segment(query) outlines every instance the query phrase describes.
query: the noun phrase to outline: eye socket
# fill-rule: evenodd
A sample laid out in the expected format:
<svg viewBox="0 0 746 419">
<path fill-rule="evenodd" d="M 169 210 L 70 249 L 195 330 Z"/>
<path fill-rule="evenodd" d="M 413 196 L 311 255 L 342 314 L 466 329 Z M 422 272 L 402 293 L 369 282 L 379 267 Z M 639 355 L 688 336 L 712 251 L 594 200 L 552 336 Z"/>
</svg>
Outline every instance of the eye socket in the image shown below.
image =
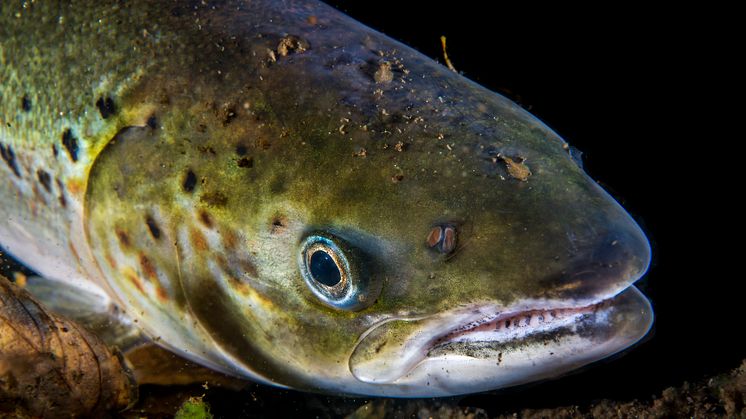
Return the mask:
<svg viewBox="0 0 746 419">
<path fill-rule="evenodd" d="M 330 234 L 317 232 L 306 237 L 300 245 L 299 264 L 301 274 L 306 284 L 317 298 L 323 303 L 334 308 L 353 311 L 359 310 L 369 305 L 376 298 L 371 294 L 378 291 L 370 285 L 370 280 L 359 252 L 340 238 Z"/>
</svg>

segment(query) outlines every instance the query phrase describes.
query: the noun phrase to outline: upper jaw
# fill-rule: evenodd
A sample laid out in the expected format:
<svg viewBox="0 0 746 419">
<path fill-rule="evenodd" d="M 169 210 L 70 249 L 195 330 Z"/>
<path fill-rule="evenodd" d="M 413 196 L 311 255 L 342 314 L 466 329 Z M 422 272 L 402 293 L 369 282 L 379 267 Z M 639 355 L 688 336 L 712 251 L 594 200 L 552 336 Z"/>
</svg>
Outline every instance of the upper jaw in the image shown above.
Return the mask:
<svg viewBox="0 0 746 419">
<path fill-rule="evenodd" d="M 423 318 L 411 319 L 390 319 L 377 323 L 363 335 L 349 359 L 349 368 L 356 380 L 367 383 L 402 385 L 412 381 L 426 370 L 428 377 L 438 374 L 436 366 L 442 359 L 452 363 L 454 358 L 470 358 L 459 365 L 466 371 L 483 361 L 490 361 L 484 368 L 491 369 L 497 358 L 502 358 L 506 347 L 522 347 L 534 351 L 537 337 L 549 336 L 555 343 L 542 343 L 545 348 L 560 344 L 559 334 L 568 335 L 565 345 L 575 345 L 580 352 L 587 351 L 587 356 L 572 360 L 578 356 L 568 354 L 568 363 L 577 366 L 603 358 L 634 343 L 646 333 L 652 322 L 652 312 L 648 300 L 634 287 L 630 287 L 620 294 L 590 301 L 525 300 L 509 307 L 502 307 L 493 303 L 480 304 Z M 503 378 L 504 369 L 492 372 L 493 378 L 485 379 L 482 391 L 492 388 Z M 446 379 L 457 383 L 464 378 L 459 371 L 453 371 Z M 541 367 L 523 372 L 526 377 L 541 372 Z M 597 342 L 581 349 L 587 340 Z M 562 371 L 561 363 L 557 362 L 556 371 Z"/>
</svg>

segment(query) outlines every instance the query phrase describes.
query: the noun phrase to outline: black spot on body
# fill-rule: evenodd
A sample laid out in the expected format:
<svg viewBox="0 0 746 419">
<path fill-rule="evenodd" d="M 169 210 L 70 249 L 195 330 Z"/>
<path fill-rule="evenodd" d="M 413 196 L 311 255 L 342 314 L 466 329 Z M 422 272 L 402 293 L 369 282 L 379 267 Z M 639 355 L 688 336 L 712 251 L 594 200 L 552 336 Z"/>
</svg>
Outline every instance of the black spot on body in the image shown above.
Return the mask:
<svg viewBox="0 0 746 419">
<path fill-rule="evenodd" d="M 240 156 L 244 156 L 247 154 L 248 150 L 246 146 L 244 145 L 239 145 L 237 146 L 236 147 L 236 154 Z"/>
<path fill-rule="evenodd" d="M 70 128 L 64 131 L 62 138 L 62 142 L 69 154 L 73 162 L 77 162 L 78 158 L 78 154 L 79 148 L 78 144 L 77 139 L 72 132 Z"/>
<path fill-rule="evenodd" d="M 253 166 L 253 158 L 249 157 L 243 157 L 237 161 L 237 165 L 242 168 L 252 168 Z"/>
<path fill-rule="evenodd" d="M 56 145 L 57 144 L 52 144 L 52 152 L 55 159 L 57 159 L 58 155 L 58 149 Z"/>
<path fill-rule="evenodd" d="M 147 215 L 145 219 L 146 224 L 150 232 L 150 233 L 154 239 L 159 239 L 161 236 L 161 231 L 158 225 L 153 218 L 149 215 Z"/>
<path fill-rule="evenodd" d="M 288 220 L 286 216 L 282 215 L 276 215 L 271 222 L 271 226 L 270 231 L 274 234 L 279 233 L 285 230 L 288 224 Z"/>
<path fill-rule="evenodd" d="M 30 98 L 26 95 L 24 95 L 21 100 L 21 109 L 25 112 L 29 112 L 31 109 L 32 104 Z"/>
<path fill-rule="evenodd" d="M 51 176 L 45 171 L 41 169 L 40 169 L 35 173 L 37 173 L 37 177 L 39 181 L 43 186 L 47 192 L 51 192 Z"/>
<path fill-rule="evenodd" d="M 9 145 L 6 146 L 0 143 L 0 154 L 8 166 L 13 172 L 17 177 L 21 177 L 20 171 L 17 165 L 14 152 L 11 146 Z"/>
<path fill-rule="evenodd" d="M 110 116 L 116 113 L 116 106 L 112 98 L 107 96 L 108 97 L 101 97 L 97 100 L 96 105 L 103 119 L 107 119 Z"/>
<path fill-rule="evenodd" d="M 190 169 L 185 176 L 183 181 L 182 186 L 185 192 L 189 192 L 189 193 L 193 192 L 196 186 L 197 182 L 197 178 L 194 172 Z"/>
<path fill-rule="evenodd" d="M 156 116 L 155 115 L 151 115 L 147 120 L 146 124 L 152 129 L 157 129 L 158 127 L 158 121 Z"/>
</svg>

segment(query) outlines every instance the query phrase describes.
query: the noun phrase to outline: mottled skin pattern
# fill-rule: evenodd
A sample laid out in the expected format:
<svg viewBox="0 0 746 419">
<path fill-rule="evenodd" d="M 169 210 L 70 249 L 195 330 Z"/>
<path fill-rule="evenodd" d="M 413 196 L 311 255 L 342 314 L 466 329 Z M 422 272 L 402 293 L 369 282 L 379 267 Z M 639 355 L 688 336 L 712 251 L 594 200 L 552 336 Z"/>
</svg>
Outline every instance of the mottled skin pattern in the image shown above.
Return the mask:
<svg viewBox="0 0 746 419">
<path fill-rule="evenodd" d="M 629 216 L 574 163 L 563 140 L 520 107 L 323 5 L 309 2 L 183 3 L 135 1 L 108 5 L 84 2 L 64 6 L 30 3 L 0 5 L 0 138 L 4 161 L 0 163 L 0 206 L 2 246 L 47 277 L 97 281 L 154 339 L 213 368 L 264 381 L 313 390 L 406 395 L 410 391 L 365 384 L 340 390 L 337 385 L 362 334 L 376 322 L 394 316 L 414 318 L 468 309 L 480 303 L 513 308 L 544 300 L 568 306 L 593 303 L 624 290 L 645 271 L 649 258 L 646 240 Z M 331 232 L 352 245 L 381 294 L 359 311 L 336 310 L 320 303 L 303 282 L 298 267 L 298 243 L 311 231 Z M 457 227 L 456 249 L 445 256 L 425 244 L 431 229 L 442 222 Z M 416 334 L 404 327 L 398 340 Z"/>
</svg>

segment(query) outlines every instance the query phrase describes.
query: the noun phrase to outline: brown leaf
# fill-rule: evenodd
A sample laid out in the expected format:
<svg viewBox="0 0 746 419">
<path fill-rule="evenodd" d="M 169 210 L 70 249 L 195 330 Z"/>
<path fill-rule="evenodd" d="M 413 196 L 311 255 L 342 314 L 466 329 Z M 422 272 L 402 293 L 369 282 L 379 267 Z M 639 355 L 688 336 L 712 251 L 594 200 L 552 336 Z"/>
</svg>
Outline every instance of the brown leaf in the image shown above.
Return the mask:
<svg viewBox="0 0 746 419">
<path fill-rule="evenodd" d="M 120 355 L 109 350 L 101 340 L 75 323 L 49 312 L 27 292 L 0 276 L 0 416 L 5 412 L 17 414 L 19 409 L 32 416 L 51 417 L 98 416 L 106 412 L 124 409 L 136 400 L 136 386 Z"/>
</svg>

